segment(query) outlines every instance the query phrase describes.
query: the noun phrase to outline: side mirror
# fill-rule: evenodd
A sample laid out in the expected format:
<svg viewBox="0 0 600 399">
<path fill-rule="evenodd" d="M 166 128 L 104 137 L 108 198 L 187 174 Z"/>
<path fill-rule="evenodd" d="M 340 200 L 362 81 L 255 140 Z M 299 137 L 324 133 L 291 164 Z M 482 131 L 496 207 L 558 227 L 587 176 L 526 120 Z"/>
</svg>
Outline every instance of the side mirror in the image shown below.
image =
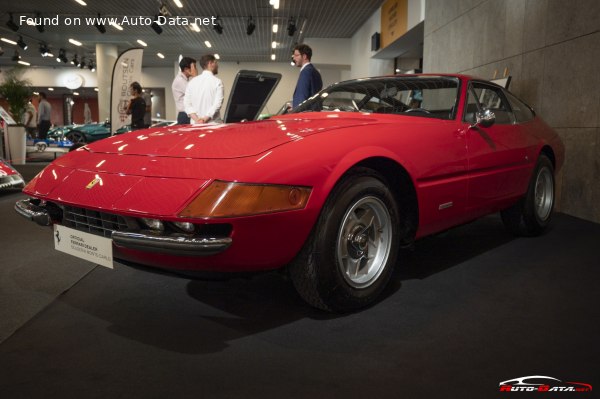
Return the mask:
<svg viewBox="0 0 600 399">
<path fill-rule="evenodd" d="M 479 125 L 485 128 L 487 128 L 491 126 L 495 123 L 495 115 L 492 111 L 488 109 L 484 109 L 483 111 L 477 111 L 475 117 L 476 121 L 475 125 Z"/>
</svg>

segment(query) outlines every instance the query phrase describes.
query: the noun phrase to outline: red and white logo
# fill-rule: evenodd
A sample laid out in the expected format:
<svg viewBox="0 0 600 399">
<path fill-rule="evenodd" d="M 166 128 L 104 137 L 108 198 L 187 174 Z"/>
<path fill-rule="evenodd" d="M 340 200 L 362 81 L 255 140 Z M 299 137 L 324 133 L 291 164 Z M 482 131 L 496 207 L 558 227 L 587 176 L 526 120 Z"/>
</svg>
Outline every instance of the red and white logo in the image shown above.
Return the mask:
<svg viewBox="0 0 600 399">
<path fill-rule="evenodd" d="M 502 392 L 592 392 L 592 385 L 580 382 L 570 382 L 564 381 L 548 376 L 535 375 L 516 378 L 499 383 L 499 391 Z"/>
</svg>

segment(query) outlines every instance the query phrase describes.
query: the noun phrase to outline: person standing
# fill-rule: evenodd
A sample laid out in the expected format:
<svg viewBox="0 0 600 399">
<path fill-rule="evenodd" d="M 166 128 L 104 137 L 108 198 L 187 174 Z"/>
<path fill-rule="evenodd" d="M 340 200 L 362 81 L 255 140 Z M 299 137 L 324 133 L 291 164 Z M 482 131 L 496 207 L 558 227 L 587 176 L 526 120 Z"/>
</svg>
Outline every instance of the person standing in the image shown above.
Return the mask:
<svg viewBox="0 0 600 399">
<path fill-rule="evenodd" d="M 197 76 L 196 61 L 195 59 L 188 57 L 183 57 L 179 63 L 180 71 L 174 79 L 172 83 L 172 90 L 177 112 L 177 124 L 190 124 L 190 119 L 186 112 L 185 113 L 184 98 L 188 83 L 193 77 Z"/>
<path fill-rule="evenodd" d="M 196 124 L 211 122 L 222 123 L 220 112 L 224 97 L 224 89 L 222 81 L 214 75 L 218 75 L 218 62 L 212 54 L 201 56 L 200 63 L 203 72 L 195 78 L 191 80 L 187 86 L 184 98 L 185 111 L 189 116 L 192 122 Z"/>
<path fill-rule="evenodd" d="M 144 127 L 147 128 L 152 124 L 152 96 L 149 91 L 150 90 L 144 90 L 142 96 L 146 106 L 144 116 Z"/>
<path fill-rule="evenodd" d="M 130 86 L 130 90 L 133 96 L 128 106 L 126 113 L 131 116 L 131 126 L 132 130 L 144 129 L 144 117 L 146 109 L 146 105 L 144 100 L 142 97 L 142 89 L 141 85 L 137 82 L 133 82 Z"/>
<path fill-rule="evenodd" d="M 311 64 L 312 50 L 308 45 L 304 44 L 295 45 L 293 56 L 294 65 L 301 68 L 300 74 L 298 80 L 293 96 L 293 101 L 292 106 L 295 107 L 322 89 L 322 79 L 318 70 Z"/>
<path fill-rule="evenodd" d="M 45 140 L 51 125 L 51 104 L 47 101 L 47 97 L 45 92 L 39 92 L 40 101 L 38 107 L 38 134 L 39 138 Z"/>
<path fill-rule="evenodd" d="M 23 123 L 25 127 L 28 136 L 32 138 L 36 138 L 37 117 L 35 108 L 30 98 L 26 108 L 25 112 L 23 116 Z"/>
</svg>

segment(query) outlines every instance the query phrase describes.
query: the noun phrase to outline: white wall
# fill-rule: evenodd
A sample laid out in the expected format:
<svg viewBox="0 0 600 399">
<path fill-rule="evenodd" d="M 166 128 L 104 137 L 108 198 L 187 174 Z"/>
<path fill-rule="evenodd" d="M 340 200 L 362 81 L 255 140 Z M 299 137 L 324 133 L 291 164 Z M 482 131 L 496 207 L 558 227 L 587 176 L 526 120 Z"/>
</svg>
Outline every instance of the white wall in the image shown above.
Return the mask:
<svg viewBox="0 0 600 399">
<path fill-rule="evenodd" d="M 371 59 L 372 55 L 376 53 L 371 51 L 371 36 L 376 32 L 381 32 L 381 12 L 379 8 L 353 36 L 351 40 L 350 52 L 351 66 L 350 78 L 358 78 L 392 74 L 394 64 L 392 60 Z"/>
</svg>

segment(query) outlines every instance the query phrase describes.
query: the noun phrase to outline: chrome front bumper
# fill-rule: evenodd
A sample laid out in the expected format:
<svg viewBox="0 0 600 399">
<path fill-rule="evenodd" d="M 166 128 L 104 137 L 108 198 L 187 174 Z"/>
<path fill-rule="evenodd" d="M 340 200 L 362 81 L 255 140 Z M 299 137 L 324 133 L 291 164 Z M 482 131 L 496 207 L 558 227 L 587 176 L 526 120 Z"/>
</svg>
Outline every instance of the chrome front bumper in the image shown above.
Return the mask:
<svg viewBox="0 0 600 399">
<path fill-rule="evenodd" d="M 44 226 L 48 226 L 52 225 L 52 220 L 49 213 L 47 209 L 38 205 L 31 203 L 30 199 L 24 199 L 16 202 L 15 209 L 17 213 L 31 221 L 34 221 L 38 224 Z"/>
<path fill-rule="evenodd" d="M 183 256 L 208 256 L 217 254 L 223 252 L 231 245 L 232 241 L 231 237 L 217 238 L 205 237 L 169 236 L 148 234 L 144 232 L 136 232 L 114 231 L 111 238 L 116 246 L 147 252 L 153 252 Z"/>
<path fill-rule="evenodd" d="M 146 230 L 141 231 L 113 231 L 111 237 L 115 245 L 122 248 L 148 252 L 159 253 L 182 256 L 208 256 L 217 254 L 226 250 L 232 243 L 232 239 L 228 237 L 184 236 L 168 235 L 162 235 Z M 53 219 L 51 214 L 45 207 L 33 204 L 30 199 L 24 199 L 16 202 L 15 207 L 16 212 L 31 221 L 43 226 L 49 226 L 53 224 Z"/>
</svg>

